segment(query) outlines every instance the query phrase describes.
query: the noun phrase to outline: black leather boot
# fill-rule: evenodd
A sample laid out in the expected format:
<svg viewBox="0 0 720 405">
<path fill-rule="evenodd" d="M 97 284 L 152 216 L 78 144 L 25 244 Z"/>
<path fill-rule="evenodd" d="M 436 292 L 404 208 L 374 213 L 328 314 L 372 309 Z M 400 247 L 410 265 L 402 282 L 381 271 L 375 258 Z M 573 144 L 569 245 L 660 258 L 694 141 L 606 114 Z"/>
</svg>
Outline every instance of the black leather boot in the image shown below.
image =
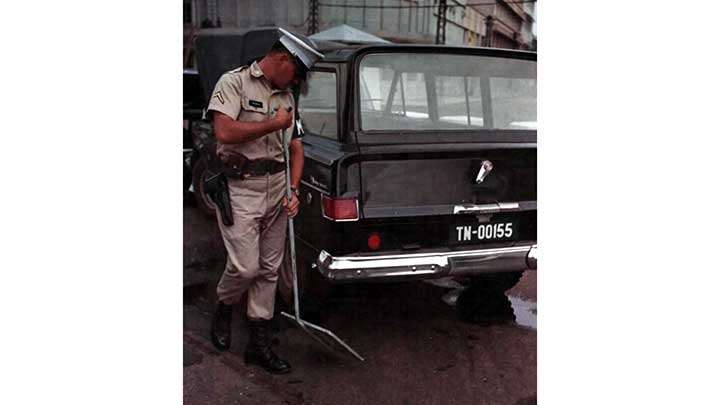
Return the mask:
<svg viewBox="0 0 720 405">
<path fill-rule="evenodd" d="M 222 303 L 222 301 L 218 301 L 215 312 L 212 319 L 211 340 L 216 349 L 220 351 L 226 351 L 230 348 L 231 342 L 231 330 L 232 310 L 232 306 Z"/>
<path fill-rule="evenodd" d="M 260 366 L 271 373 L 280 374 L 290 373 L 291 367 L 285 360 L 280 359 L 271 349 L 271 345 L 270 320 L 253 320 L 247 319 L 249 335 L 249 341 L 244 354 L 244 360 L 246 364 L 252 364 Z"/>
</svg>

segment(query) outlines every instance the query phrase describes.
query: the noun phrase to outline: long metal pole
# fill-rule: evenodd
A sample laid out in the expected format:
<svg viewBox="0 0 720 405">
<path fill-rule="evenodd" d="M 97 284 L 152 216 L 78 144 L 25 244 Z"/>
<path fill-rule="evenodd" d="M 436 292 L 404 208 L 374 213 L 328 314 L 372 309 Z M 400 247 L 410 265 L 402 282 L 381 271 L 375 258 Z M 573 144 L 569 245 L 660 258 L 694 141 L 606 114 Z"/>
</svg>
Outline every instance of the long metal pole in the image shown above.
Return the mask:
<svg viewBox="0 0 720 405">
<path fill-rule="evenodd" d="M 288 217 L 288 236 L 290 243 L 291 263 L 292 269 L 293 291 L 293 296 L 295 315 L 296 320 L 300 323 L 301 322 L 299 309 L 298 282 L 297 278 L 296 255 L 294 232 L 294 222 L 292 217 Z M 286 184 L 286 198 L 289 203 L 292 198 L 291 181 L 289 150 L 289 146 L 285 139 L 285 131 L 283 131 L 283 145 L 286 168 L 285 172 Z"/>
<path fill-rule="evenodd" d="M 308 327 L 329 336 L 360 361 L 364 361 L 364 358 L 360 355 L 335 334 L 329 330 L 305 321 L 300 318 L 300 310 L 299 293 L 296 260 L 295 240 L 294 233 L 294 222 L 292 217 L 288 217 L 288 237 L 290 241 L 291 264 L 293 284 L 293 299 L 295 316 L 293 317 L 284 312 L 280 312 L 284 316 L 294 320 L 303 331 L 332 352 L 333 348 L 309 330 Z M 287 135 L 287 131 L 283 129 L 283 149 L 285 161 L 286 198 L 289 204 L 292 198 L 289 147 L 290 140 Z"/>
</svg>

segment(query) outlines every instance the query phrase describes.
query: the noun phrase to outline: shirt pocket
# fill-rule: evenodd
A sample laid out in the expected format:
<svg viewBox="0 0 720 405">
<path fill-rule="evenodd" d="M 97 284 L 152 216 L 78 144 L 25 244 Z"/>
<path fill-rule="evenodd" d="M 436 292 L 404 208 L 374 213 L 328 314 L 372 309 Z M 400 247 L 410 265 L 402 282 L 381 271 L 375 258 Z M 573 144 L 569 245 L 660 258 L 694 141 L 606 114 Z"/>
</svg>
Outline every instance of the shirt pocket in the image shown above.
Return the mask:
<svg viewBox="0 0 720 405">
<path fill-rule="evenodd" d="M 242 112 L 247 115 L 246 119 L 254 121 L 260 121 L 265 120 L 268 114 L 268 108 L 269 106 L 267 98 L 255 97 L 244 96 L 242 98 Z"/>
</svg>

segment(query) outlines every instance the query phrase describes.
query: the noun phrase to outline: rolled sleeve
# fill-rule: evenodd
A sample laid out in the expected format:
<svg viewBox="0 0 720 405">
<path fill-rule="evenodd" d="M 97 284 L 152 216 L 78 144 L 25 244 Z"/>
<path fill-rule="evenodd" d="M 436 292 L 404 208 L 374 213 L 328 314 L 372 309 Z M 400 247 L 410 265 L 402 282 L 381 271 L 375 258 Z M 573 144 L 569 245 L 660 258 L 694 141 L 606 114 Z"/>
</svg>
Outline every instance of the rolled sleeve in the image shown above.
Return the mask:
<svg viewBox="0 0 720 405">
<path fill-rule="evenodd" d="M 240 80 L 237 80 L 231 73 L 226 73 L 220 77 L 214 89 L 208 105 L 208 111 L 218 111 L 236 120 L 241 110 L 242 92 L 242 86 Z"/>
</svg>

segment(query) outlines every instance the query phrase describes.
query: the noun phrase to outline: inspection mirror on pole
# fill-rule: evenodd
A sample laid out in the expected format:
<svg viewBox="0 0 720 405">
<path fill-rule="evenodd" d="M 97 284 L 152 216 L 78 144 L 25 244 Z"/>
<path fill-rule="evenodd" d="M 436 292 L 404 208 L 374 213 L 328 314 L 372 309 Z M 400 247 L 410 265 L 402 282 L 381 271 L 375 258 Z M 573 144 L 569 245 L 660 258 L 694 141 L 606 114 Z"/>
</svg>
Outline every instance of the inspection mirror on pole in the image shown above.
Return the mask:
<svg viewBox="0 0 720 405">
<path fill-rule="evenodd" d="M 297 326 L 312 338 L 331 351 L 347 352 L 359 360 L 364 362 L 364 358 L 335 334 L 329 330 L 301 319 L 300 310 L 295 244 L 293 218 L 288 217 L 288 236 L 290 243 L 290 249 L 293 289 L 294 315 L 283 312 L 280 313 Z M 289 145 L 292 134 L 288 135 L 288 131 L 283 130 L 283 149 L 286 168 L 285 172 L 286 188 L 286 197 L 289 202 L 292 197 L 290 173 Z M 287 111 L 291 112 L 292 108 Z"/>
</svg>

